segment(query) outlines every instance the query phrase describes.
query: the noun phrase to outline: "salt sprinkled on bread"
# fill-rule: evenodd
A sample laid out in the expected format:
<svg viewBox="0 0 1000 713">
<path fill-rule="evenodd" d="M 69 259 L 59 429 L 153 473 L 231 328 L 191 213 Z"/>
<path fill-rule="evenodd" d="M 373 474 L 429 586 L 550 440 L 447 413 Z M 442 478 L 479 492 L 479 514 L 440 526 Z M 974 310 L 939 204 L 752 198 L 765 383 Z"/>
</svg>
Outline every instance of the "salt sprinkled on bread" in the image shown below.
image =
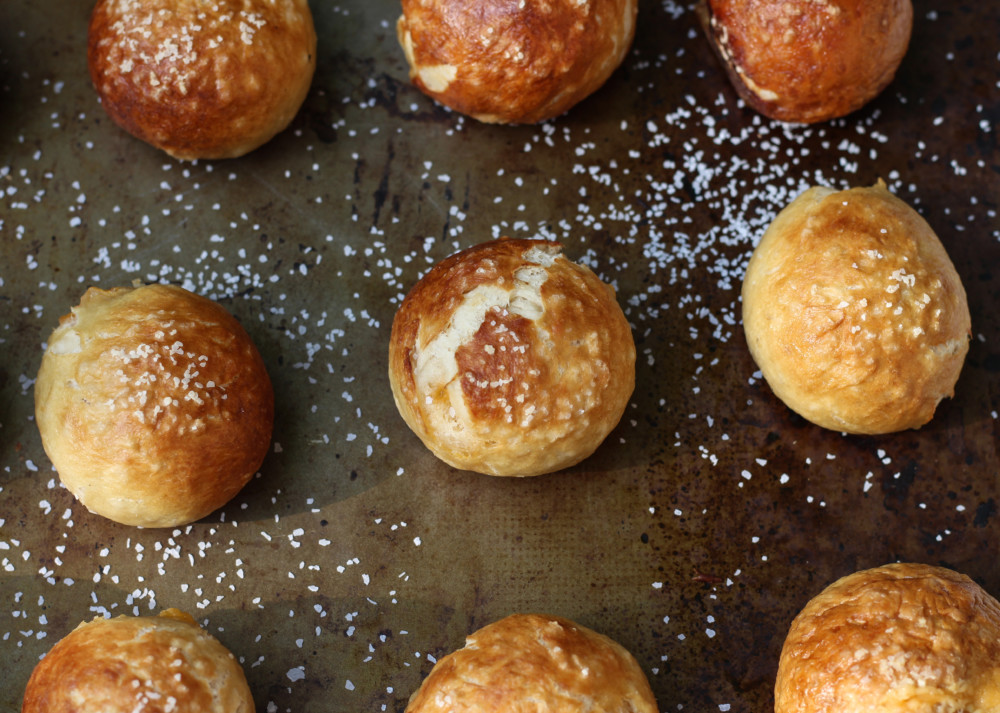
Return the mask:
<svg viewBox="0 0 1000 713">
<path fill-rule="evenodd" d="M 311 13 L 305 0 L 288 0 L 276 3 L 259 0 L 219 0 L 210 4 L 193 0 L 99 0 L 90 18 L 88 57 L 91 78 L 105 109 L 115 122 L 137 137 L 180 159 L 208 159 L 238 157 L 260 146 L 288 126 L 302 104 L 310 86 L 316 62 L 316 38 Z"/>
<path fill-rule="evenodd" d="M 173 285 L 152 285 L 133 288 L 89 289 L 71 314 L 63 318 L 52 335 L 35 384 L 36 418 L 45 449 L 65 486 L 90 510 L 123 524 L 156 528 L 194 522 L 222 506 L 240 490 L 259 468 L 269 446 L 274 410 L 272 386 L 258 351 L 239 323 L 220 305 Z"/>
<path fill-rule="evenodd" d="M 515 614 L 488 625 L 470 635 L 464 647 L 441 659 L 409 700 L 405 713 L 427 713 L 444 709 L 493 713 L 527 710 L 576 713 L 628 711 L 632 713 L 656 713 L 657 706 L 646 676 L 632 655 L 622 646 L 608 637 L 561 617 L 533 614 Z"/>
<path fill-rule="evenodd" d="M 961 711 L 969 713 L 989 713 L 1000 709 L 1000 603 L 967 576 L 949 569 L 916 563 L 896 563 L 857 572 L 837 580 L 808 602 L 792 623 L 782 649 L 775 687 L 775 713 L 915 713 L 919 711 Z"/>
<path fill-rule="evenodd" d="M 971 329 L 969 310 L 963 285 L 940 240 L 919 214 L 879 183 L 871 187 L 839 191 L 814 186 L 790 203 L 771 223 L 750 259 L 742 288 L 744 328 L 750 351 L 773 392 L 800 416 L 829 429 L 860 434 L 878 434 L 920 427 L 931 419 L 940 400 L 952 395 L 967 352 Z"/>
<path fill-rule="evenodd" d="M 166 609 L 157 616 L 120 616 L 108 619 L 99 618 L 83 623 L 55 644 L 33 671 L 25 691 L 21 713 L 136 713 L 142 711 L 161 713 L 253 713 L 255 707 L 244 672 L 234 656 L 215 638 L 200 628 L 191 616 L 177 609 Z"/>
</svg>

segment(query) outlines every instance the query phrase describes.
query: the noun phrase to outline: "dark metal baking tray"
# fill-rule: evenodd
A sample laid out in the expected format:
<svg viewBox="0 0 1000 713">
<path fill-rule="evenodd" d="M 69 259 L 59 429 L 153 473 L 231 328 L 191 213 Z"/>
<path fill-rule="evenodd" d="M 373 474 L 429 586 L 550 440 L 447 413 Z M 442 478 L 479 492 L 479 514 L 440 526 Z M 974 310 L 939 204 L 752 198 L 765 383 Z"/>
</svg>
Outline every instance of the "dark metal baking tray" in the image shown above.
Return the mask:
<svg viewBox="0 0 1000 713">
<path fill-rule="evenodd" d="M 33 664 L 77 623 L 103 613 L 152 613 L 171 606 L 188 610 L 243 661 L 259 711 L 399 711 L 437 658 L 460 646 L 466 633 L 513 611 L 539 611 L 567 616 L 621 641 L 647 671 L 662 710 L 766 711 L 770 706 L 778 653 L 790 620 L 811 596 L 841 574 L 899 559 L 952 566 L 1000 596 L 998 415 L 1000 390 L 1000 253 L 998 120 L 1000 116 L 1000 5 L 917 1 L 911 48 L 893 84 L 869 106 L 844 119 L 809 127 L 776 124 L 740 104 L 700 32 L 690 4 L 643 1 L 634 49 L 604 88 L 564 116 L 539 126 L 488 127 L 443 109 L 411 87 L 394 31 L 399 5 L 385 0 L 314 3 L 320 59 L 311 93 L 291 128 L 258 151 L 234 161 L 179 163 L 123 133 L 106 118 L 88 81 L 85 57 L 88 2 L 8 0 L 0 11 L 0 563 L 0 711 L 16 711 Z M 614 284 L 634 331 L 639 355 L 636 393 L 620 426 L 592 458 L 566 472 L 527 480 L 496 479 L 452 470 L 428 453 L 396 414 L 386 378 L 387 340 L 395 307 L 424 269 L 455 250 L 498 235 L 552 237 Z M 89 285 L 125 285 L 135 280 L 179 283 L 220 301 L 244 323 L 264 355 L 277 391 L 276 443 L 258 476 L 222 512 L 178 530 L 134 530 L 91 515 L 60 487 L 33 424 L 33 381 L 48 334 Z M 870 184 L 880 177 L 924 215 L 950 252 L 968 292 L 975 336 L 954 397 L 920 430 L 879 437 L 849 437 L 820 429 L 795 416 L 772 395 L 747 353 L 739 317 L 739 284 L 752 247 L 773 215 L 805 186 Z"/>
</svg>

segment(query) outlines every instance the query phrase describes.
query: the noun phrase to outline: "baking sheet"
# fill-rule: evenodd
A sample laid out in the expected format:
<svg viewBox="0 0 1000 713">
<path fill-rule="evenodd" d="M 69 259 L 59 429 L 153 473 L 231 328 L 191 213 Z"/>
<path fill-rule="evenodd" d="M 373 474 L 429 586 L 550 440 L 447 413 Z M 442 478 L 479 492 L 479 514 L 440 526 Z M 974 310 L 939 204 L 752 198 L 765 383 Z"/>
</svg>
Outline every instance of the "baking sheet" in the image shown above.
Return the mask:
<svg viewBox="0 0 1000 713">
<path fill-rule="evenodd" d="M 319 36 L 319 64 L 311 93 L 292 127 L 260 150 L 235 161 L 179 163 L 124 134 L 105 117 L 88 82 L 85 58 L 87 2 L 8 0 L 0 11 L 0 567 L 0 711 L 16 711 L 33 664 L 77 623 L 97 615 L 187 609 L 241 659 L 259 711 L 400 711 L 431 666 L 475 629 L 516 610 L 561 614 L 613 637 L 633 652 L 649 677 L 662 710 L 768 710 L 781 641 L 795 612 L 836 576 L 898 559 L 951 566 L 1000 596 L 998 440 L 1000 237 L 997 126 L 1000 115 L 1000 6 L 917 2 L 913 41 L 895 82 L 875 102 L 846 119 L 807 128 L 764 120 L 740 104 L 702 36 L 690 4 L 643 2 L 634 50 L 604 89 L 565 116 L 536 127 L 488 127 L 447 111 L 411 88 L 394 32 L 398 4 L 381 0 L 312 3 Z M 528 480 L 505 480 L 454 471 L 430 455 L 396 415 L 385 374 L 388 332 L 396 305 L 424 270 L 455 250 L 499 235 L 552 237 L 614 284 L 634 330 L 639 357 L 636 393 L 620 426 L 594 456 L 570 471 Z M 177 530 L 136 530 L 91 515 L 60 487 L 33 424 L 33 382 L 47 335 L 90 284 L 108 287 L 137 280 L 174 282 L 218 300 L 241 320 L 262 351 L 278 393 L 274 446 L 259 475 L 221 512 Z M 739 320 L 739 284 L 752 247 L 773 215 L 808 184 L 869 185 L 880 177 L 924 215 L 947 246 L 968 292 L 975 336 L 955 395 L 922 430 L 881 437 L 849 437 L 815 428 L 790 412 L 769 392 L 748 355 Z"/>
</svg>

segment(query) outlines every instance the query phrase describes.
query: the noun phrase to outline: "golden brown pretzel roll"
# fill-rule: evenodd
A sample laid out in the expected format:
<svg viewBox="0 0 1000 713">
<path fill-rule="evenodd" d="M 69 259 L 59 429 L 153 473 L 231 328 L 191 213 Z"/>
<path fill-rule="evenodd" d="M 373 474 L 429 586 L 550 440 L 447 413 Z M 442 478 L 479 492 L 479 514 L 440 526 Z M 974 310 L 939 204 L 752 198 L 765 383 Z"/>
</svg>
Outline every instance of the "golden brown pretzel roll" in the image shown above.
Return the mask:
<svg viewBox="0 0 1000 713">
<path fill-rule="evenodd" d="M 153 527 L 173 526 L 197 520 L 228 502 L 257 471 L 269 447 L 274 415 L 273 389 L 259 353 L 239 323 L 220 305 L 176 286 L 151 285 L 134 288 L 88 289 L 71 314 L 63 317 L 51 336 L 35 383 L 35 412 L 44 447 L 65 486 L 91 511 L 125 524 Z"/>
<path fill-rule="evenodd" d="M 26 688 L 21 713 L 212 713 L 254 713 L 254 704 L 243 670 L 233 656 L 220 642 L 200 628 L 189 615 L 170 608 L 158 616 L 101 618 L 80 625 L 56 644 L 35 668 Z"/>
<path fill-rule="evenodd" d="M 457 468 L 495 475 L 530 476 L 567 468 L 590 455 L 618 423 L 634 388 L 635 350 L 629 326 L 610 286 L 603 283 L 590 269 L 567 260 L 557 242 L 501 239 L 463 250 L 436 265 L 412 288 L 394 318 L 390 344 L 389 378 L 396 405 L 407 424 L 438 457 Z"/>
<path fill-rule="evenodd" d="M 88 61 L 92 81 L 109 116 L 126 131 L 180 159 L 209 159 L 238 157 L 258 147 L 288 126 L 306 97 L 316 65 L 316 36 L 310 11 L 306 0 L 98 0 L 91 16 L 88 43 Z"/>
<path fill-rule="evenodd" d="M 656 713 L 657 707 L 647 679 L 632 655 L 615 641 L 566 619 L 552 616 L 516 614 L 484 627 L 467 638 L 465 647 L 442 658 L 410 699 L 405 713 L 428 713 L 445 710 L 455 713 L 506 713 L 510 711 L 533 711 L 537 713 L 584 713 L 603 712 Z"/>
<path fill-rule="evenodd" d="M 903 563 L 860 571 L 836 581 L 809 602 L 792 623 L 781 654 L 775 689 L 775 713 L 994 713 L 1000 709 L 1000 604 L 967 576 L 942 567 Z"/>
<path fill-rule="evenodd" d="M 919 427 L 930 420 L 940 399 L 952 395 L 969 346 L 970 318 L 964 288 L 941 242 L 917 212 L 889 192 L 880 180 L 875 186 L 839 191 L 823 187 L 810 188 L 786 207 L 769 226 L 749 262 L 742 289 L 744 327 L 750 351 L 770 387 L 785 404 L 810 421 L 832 430 L 862 434 L 878 434 Z"/>
<path fill-rule="evenodd" d="M 419 89 L 443 104 L 486 123 L 534 123 L 560 115 L 602 86 L 623 60 L 633 41 L 638 0 L 481 0 L 473 3 L 454 0 L 402 0 L 403 13 L 397 22 L 397 34 L 410 66 L 410 78 Z"/>
<path fill-rule="evenodd" d="M 909 44 L 913 19 L 911 0 L 700 0 L 698 12 L 709 38 L 723 64 L 735 89 L 751 108 L 771 118 L 789 122 L 808 123 L 823 121 L 854 112 L 876 96 L 891 82 Z"/>
</svg>

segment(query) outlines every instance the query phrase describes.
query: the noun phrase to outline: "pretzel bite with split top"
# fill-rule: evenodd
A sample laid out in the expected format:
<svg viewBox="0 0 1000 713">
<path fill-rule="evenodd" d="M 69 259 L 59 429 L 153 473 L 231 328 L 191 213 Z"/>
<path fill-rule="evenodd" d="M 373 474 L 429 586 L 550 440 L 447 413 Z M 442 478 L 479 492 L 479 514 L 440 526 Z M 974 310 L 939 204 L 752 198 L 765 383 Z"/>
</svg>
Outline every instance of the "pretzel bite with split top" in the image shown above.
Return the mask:
<svg viewBox="0 0 1000 713">
<path fill-rule="evenodd" d="M 403 0 L 396 33 L 410 67 L 410 80 L 425 93 L 450 108 L 486 123 L 521 124 L 539 122 L 562 114 L 601 87 L 622 62 L 634 38 L 638 1 L 634 0 L 478 0 L 474 3 L 456 0 Z"/>
<path fill-rule="evenodd" d="M 913 23 L 912 0 L 700 0 L 696 10 L 711 44 L 727 72 L 734 88 L 751 108 L 771 118 L 793 123 L 814 123 L 846 115 L 860 108 L 881 93 L 890 84 L 907 50 Z"/>
<path fill-rule="evenodd" d="M 531 476 L 566 468 L 589 456 L 619 422 L 634 387 L 635 351 L 630 328 L 611 288 L 586 267 L 567 260 L 557 242 L 501 239 L 463 250 L 436 265 L 412 288 L 397 312 L 392 327 L 389 358 L 390 383 L 398 409 L 408 425 L 438 457 L 457 468 L 504 476 Z"/>
</svg>

